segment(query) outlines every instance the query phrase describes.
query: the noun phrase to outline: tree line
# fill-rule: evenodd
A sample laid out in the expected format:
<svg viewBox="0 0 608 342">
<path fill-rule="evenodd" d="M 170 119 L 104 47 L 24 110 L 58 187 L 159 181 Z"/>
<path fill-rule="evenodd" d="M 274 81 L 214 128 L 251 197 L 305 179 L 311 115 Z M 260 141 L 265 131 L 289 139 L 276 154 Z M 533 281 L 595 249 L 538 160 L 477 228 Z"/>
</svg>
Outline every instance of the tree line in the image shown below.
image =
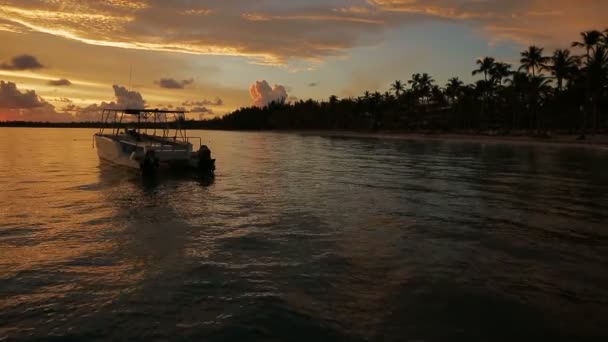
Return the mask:
<svg viewBox="0 0 608 342">
<path fill-rule="evenodd" d="M 569 47 L 581 52 L 577 54 L 569 49 L 558 49 L 548 55 L 542 47 L 532 46 L 521 52 L 519 65 L 513 65 L 488 57 L 477 60 L 472 75 L 478 75 L 481 79 L 471 84 L 466 84 L 457 77 L 452 78 L 442 87 L 428 73 L 416 73 L 406 82 L 397 79 L 384 93 L 367 91 L 360 96 L 340 99 L 334 95 L 323 101 L 301 100 L 291 103 L 283 101 L 273 102 L 263 108 L 253 107 L 241 108 L 222 117 L 189 123 L 192 127 L 214 129 L 239 129 L 254 130 L 277 129 L 349 129 L 475 131 L 493 131 L 506 134 L 518 131 L 534 132 L 540 134 L 555 131 L 580 134 L 606 132 L 608 120 L 608 29 L 602 32 L 595 30 L 582 32 L 579 39 Z"/>
</svg>

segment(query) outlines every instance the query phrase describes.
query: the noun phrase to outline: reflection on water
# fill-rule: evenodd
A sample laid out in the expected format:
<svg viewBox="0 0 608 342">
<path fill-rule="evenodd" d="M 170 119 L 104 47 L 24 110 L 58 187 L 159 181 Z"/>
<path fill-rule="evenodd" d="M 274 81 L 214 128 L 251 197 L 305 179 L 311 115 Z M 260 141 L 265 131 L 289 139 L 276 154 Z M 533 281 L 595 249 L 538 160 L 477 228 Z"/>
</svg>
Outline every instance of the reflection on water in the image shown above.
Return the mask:
<svg viewBox="0 0 608 342">
<path fill-rule="evenodd" d="M 608 164 L 606 151 L 542 146 L 449 143 L 318 137 L 292 134 L 205 132 L 202 140 L 213 149 L 218 168 L 215 179 L 202 179 L 188 175 L 168 175 L 144 180 L 135 172 L 100 164 L 91 145 L 91 130 L 33 129 L 0 129 L 0 339 L 62 337 L 89 339 L 127 338 L 168 339 L 176 336 L 208 340 L 255 340 L 284 339 L 308 341 L 322 339 L 373 340 L 483 340 L 603 338 L 608 314 L 608 231 Z"/>
</svg>

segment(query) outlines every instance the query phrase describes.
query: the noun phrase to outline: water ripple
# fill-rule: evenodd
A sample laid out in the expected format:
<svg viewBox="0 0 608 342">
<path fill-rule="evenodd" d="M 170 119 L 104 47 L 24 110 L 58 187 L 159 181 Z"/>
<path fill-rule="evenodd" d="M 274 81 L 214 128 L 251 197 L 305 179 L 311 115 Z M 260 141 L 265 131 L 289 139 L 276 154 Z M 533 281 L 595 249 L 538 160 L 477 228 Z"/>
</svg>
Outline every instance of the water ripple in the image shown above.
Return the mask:
<svg viewBox="0 0 608 342">
<path fill-rule="evenodd" d="M 28 129 L 0 129 L 0 340 L 61 338 L 86 339 L 134 339 L 257 340 L 523 340 L 596 340 L 606 337 L 608 270 L 608 159 L 605 151 L 566 147 L 405 141 L 272 133 L 192 132 L 210 142 L 218 167 L 215 180 L 170 176 L 144 181 L 135 173 L 101 164 L 88 143 L 92 130 Z"/>
</svg>

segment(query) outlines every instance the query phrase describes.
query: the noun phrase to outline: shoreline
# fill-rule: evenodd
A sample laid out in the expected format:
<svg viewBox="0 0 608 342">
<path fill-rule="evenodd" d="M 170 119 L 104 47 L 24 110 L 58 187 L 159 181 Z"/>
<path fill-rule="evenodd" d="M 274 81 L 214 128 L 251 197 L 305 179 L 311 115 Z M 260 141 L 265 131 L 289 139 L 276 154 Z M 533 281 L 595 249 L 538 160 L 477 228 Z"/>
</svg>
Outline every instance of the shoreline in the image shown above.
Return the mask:
<svg viewBox="0 0 608 342">
<path fill-rule="evenodd" d="M 399 132 L 385 131 L 371 132 L 351 131 L 329 130 L 316 130 L 312 131 L 300 130 L 294 130 L 290 131 L 271 131 L 278 133 L 292 133 L 304 135 L 311 135 L 329 137 L 356 138 L 368 138 L 419 141 L 437 141 L 492 144 L 540 145 L 553 146 L 561 146 L 608 149 L 608 135 L 603 134 L 587 135 L 585 140 L 577 140 L 578 135 L 558 134 L 547 138 L 522 135 L 492 135 L 461 133 L 434 133 L 430 134 L 411 132 Z"/>
<path fill-rule="evenodd" d="M 270 133 L 293 134 L 327 137 L 354 138 L 383 139 L 418 141 L 437 141 L 469 143 L 494 144 L 528 145 L 561 146 L 603 149 L 608 150 L 608 134 L 587 134 L 585 140 L 577 140 L 578 134 L 557 134 L 547 137 L 539 137 L 523 134 L 501 135 L 479 134 L 466 132 L 458 133 L 426 133 L 420 132 L 388 131 L 335 130 L 308 130 L 304 129 L 286 130 L 241 130 L 219 129 L 208 129 L 190 128 L 189 131 L 218 131 L 252 133 L 262 133 L 266 132 Z M 77 127 L 73 126 L 63 127 L 41 126 L 6 126 L 0 125 L 0 128 L 32 128 L 36 129 L 41 128 L 54 129 L 58 128 L 75 129 L 96 129 L 99 127 Z"/>
</svg>

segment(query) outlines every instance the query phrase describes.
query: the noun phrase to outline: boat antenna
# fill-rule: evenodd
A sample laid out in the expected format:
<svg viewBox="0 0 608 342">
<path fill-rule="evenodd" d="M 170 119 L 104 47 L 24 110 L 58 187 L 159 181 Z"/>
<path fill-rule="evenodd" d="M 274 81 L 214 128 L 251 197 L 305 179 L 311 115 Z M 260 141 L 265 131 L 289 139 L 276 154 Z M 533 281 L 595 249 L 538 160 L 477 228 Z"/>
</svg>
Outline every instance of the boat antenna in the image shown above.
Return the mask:
<svg viewBox="0 0 608 342">
<path fill-rule="evenodd" d="M 133 90 L 131 89 L 132 85 L 132 64 L 130 65 L 129 80 L 129 91 Z"/>
</svg>

